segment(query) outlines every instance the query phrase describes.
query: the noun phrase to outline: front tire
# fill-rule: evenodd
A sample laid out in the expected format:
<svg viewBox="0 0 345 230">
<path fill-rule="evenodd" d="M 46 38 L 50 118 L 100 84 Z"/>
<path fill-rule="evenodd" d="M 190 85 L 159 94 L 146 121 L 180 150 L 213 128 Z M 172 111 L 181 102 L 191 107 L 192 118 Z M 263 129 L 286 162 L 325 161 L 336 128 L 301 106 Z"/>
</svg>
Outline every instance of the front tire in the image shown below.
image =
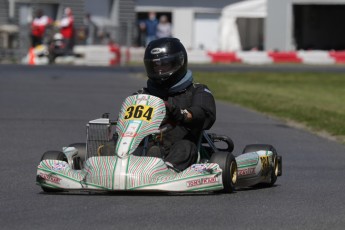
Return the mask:
<svg viewBox="0 0 345 230">
<path fill-rule="evenodd" d="M 67 158 L 63 152 L 59 151 L 47 151 L 42 155 L 41 160 L 41 161 L 44 160 L 55 160 L 66 161 L 67 163 Z"/>
<path fill-rule="evenodd" d="M 211 157 L 210 162 L 213 163 L 217 163 L 222 170 L 222 177 L 224 189 L 222 190 L 227 193 L 231 193 L 235 190 L 235 186 L 237 181 L 237 164 L 235 158 L 232 153 L 226 152 L 215 152 Z"/>
<path fill-rule="evenodd" d="M 59 151 L 47 151 L 42 155 L 41 160 L 58 160 L 67 162 L 67 158 L 65 154 L 63 152 Z M 44 192 L 52 193 L 50 192 L 60 192 L 63 190 L 58 189 L 50 188 L 42 186 L 41 187 Z"/>
<path fill-rule="evenodd" d="M 273 158 L 272 162 L 270 172 L 271 170 L 271 179 L 269 183 L 263 183 L 261 184 L 268 187 L 272 187 L 275 183 L 277 179 L 277 177 L 281 175 L 279 164 L 280 163 L 279 160 L 281 161 L 281 157 L 279 156 L 278 155 L 276 150 L 272 145 L 264 144 L 253 144 L 251 145 L 247 145 L 244 149 L 242 154 L 252 152 L 262 151 L 262 150 L 266 151 L 270 151 L 273 153 L 272 160 Z"/>
</svg>

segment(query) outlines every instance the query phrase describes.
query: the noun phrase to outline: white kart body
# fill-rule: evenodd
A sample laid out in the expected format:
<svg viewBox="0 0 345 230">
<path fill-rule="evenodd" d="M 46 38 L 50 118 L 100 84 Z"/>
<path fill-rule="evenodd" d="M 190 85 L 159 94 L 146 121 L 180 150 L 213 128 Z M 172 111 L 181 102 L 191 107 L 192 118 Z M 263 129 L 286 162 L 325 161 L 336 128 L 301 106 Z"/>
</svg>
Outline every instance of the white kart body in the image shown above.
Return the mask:
<svg viewBox="0 0 345 230">
<path fill-rule="evenodd" d="M 64 147 L 63 152 L 67 157 L 67 161 L 53 160 L 42 160 L 37 169 L 37 184 L 45 188 L 60 190 L 64 191 L 73 190 L 102 191 L 131 191 L 135 190 L 181 192 L 206 191 L 215 191 L 223 189 L 222 170 L 217 163 L 199 163 L 191 166 L 181 172 L 177 172 L 166 165 L 162 159 L 153 157 L 132 155 L 133 153 L 147 135 L 159 135 L 161 131 L 160 126 L 165 115 L 165 106 L 163 101 L 156 97 L 148 95 L 135 95 L 129 97 L 123 102 L 116 127 L 116 132 L 118 136 L 115 152 L 112 156 L 100 156 L 99 150 L 110 137 L 111 132 L 109 119 L 105 118 L 90 121 L 88 125 L 87 158 L 82 169 L 78 170 L 73 169 L 73 159 L 79 153 L 75 147 Z M 272 164 L 272 151 L 261 151 L 239 155 L 236 160 L 238 166 L 237 181 L 239 186 L 247 186 L 262 182 L 270 181 L 270 168 Z M 94 134 L 94 130 L 101 130 L 101 132 Z"/>
<path fill-rule="evenodd" d="M 237 156 L 236 160 L 238 168 L 237 172 L 238 178 L 237 183 L 237 187 L 245 187 L 250 186 L 261 183 L 271 183 L 271 170 L 274 169 L 274 165 L 273 152 L 269 151 L 262 150 L 260 151 L 247 153 Z"/>
</svg>

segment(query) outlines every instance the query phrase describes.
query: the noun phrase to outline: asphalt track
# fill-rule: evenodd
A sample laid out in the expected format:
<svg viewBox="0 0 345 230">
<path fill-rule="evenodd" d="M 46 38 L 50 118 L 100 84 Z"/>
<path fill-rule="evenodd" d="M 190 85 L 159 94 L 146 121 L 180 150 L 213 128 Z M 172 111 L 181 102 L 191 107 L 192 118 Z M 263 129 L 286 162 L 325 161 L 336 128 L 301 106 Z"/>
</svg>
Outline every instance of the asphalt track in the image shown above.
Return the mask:
<svg viewBox="0 0 345 230">
<path fill-rule="evenodd" d="M 217 101 L 217 121 L 212 131 L 231 136 L 235 143 L 235 155 L 239 154 L 246 144 L 255 143 L 269 143 L 274 145 L 283 158 L 283 176 L 279 178 L 275 187 L 263 189 L 244 189 L 231 194 L 212 194 L 182 195 L 123 193 L 100 195 L 90 194 L 45 194 L 35 183 L 36 168 L 43 152 L 47 150 L 58 150 L 62 147 L 74 142 L 82 142 L 85 138 L 85 125 L 87 121 L 98 117 L 104 112 L 109 112 L 115 117 L 121 102 L 124 98 L 146 83 L 138 74 L 142 68 L 37 67 L 17 66 L 0 66 L 0 182 L 0 229 L 182 229 L 345 229 L 345 146 L 330 140 L 325 139 L 302 130 L 290 127 L 280 121 L 240 107 Z M 283 66 L 280 68 L 272 67 L 267 71 L 298 71 L 294 68 Z M 248 66 L 233 67 L 229 68 L 220 66 L 221 71 L 232 71 L 237 68 L 248 72 Z M 320 71 L 335 71 L 344 72 L 343 66 L 327 70 L 320 67 Z M 213 71 L 217 68 L 195 67 L 207 71 Z M 303 67 L 299 71 L 305 71 Z"/>
</svg>

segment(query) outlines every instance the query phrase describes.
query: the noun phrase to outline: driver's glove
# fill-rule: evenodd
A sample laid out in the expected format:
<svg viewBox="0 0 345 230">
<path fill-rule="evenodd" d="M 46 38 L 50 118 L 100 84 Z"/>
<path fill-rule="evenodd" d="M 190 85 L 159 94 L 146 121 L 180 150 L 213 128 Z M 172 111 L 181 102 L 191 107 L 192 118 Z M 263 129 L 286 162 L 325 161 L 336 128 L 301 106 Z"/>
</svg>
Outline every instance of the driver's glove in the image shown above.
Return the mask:
<svg viewBox="0 0 345 230">
<path fill-rule="evenodd" d="M 165 104 L 167 112 L 168 117 L 172 120 L 176 122 L 181 122 L 185 121 L 186 117 L 186 111 L 182 110 L 181 109 L 179 106 L 169 103 L 166 101 L 165 100 Z"/>
</svg>

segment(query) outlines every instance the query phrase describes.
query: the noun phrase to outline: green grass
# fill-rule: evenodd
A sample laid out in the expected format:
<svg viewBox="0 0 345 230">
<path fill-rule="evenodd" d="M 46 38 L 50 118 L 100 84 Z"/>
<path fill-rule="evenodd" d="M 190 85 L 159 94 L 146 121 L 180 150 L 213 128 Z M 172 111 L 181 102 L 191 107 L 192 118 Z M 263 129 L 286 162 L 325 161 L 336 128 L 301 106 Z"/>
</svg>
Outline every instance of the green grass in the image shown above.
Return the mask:
<svg viewBox="0 0 345 230">
<path fill-rule="evenodd" d="M 194 73 L 195 80 L 208 85 L 217 99 L 230 102 L 254 109 L 261 112 L 279 117 L 287 120 L 291 120 L 304 125 L 312 130 L 319 132 L 326 132 L 345 143 L 345 74 L 327 73 L 225 73 L 199 73 Z"/>
</svg>

